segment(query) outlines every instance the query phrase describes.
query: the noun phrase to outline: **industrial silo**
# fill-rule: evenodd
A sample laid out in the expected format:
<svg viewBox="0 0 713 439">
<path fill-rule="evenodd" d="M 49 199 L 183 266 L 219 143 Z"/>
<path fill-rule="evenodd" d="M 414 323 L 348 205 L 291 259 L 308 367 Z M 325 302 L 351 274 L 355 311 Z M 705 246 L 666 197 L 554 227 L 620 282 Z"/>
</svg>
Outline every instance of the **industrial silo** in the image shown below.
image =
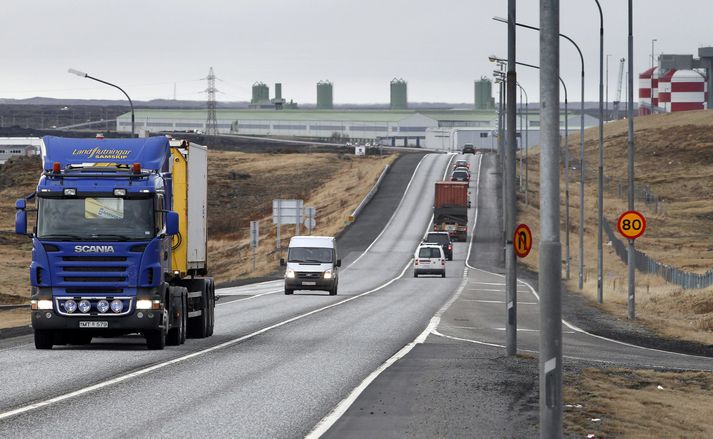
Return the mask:
<svg viewBox="0 0 713 439">
<path fill-rule="evenodd" d="M 270 103 L 269 92 L 269 87 L 265 84 L 261 82 L 255 82 L 252 87 L 252 95 L 251 104 Z"/>
<path fill-rule="evenodd" d="M 670 112 L 697 110 L 707 109 L 707 100 L 706 92 L 707 80 L 705 76 L 702 72 L 694 70 L 678 70 L 671 76 L 670 89 Z"/>
<path fill-rule="evenodd" d="M 317 83 L 317 109 L 333 109 L 333 85 L 330 81 L 324 80 Z"/>
<path fill-rule="evenodd" d="M 392 110 L 397 109 L 408 109 L 407 92 L 407 84 L 405 80 L 401 79 L 394 78 L 390 83 L 390 107 Z"/>
<path fill-rule="evenodd" d="M 492 95 L 492 82 L 487 77 L 483 77 L 479 80 L 475 81 L 475 109 L 482 110 L 490 110 L 494 109 L 494 99 Z"/>
</svg>

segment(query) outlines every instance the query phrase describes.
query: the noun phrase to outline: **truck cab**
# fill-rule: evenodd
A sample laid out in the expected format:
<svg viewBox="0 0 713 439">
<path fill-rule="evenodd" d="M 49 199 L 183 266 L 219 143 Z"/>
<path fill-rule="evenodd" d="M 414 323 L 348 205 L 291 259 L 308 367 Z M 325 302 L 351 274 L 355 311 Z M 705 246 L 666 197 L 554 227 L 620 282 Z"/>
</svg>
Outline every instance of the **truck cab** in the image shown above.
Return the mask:
<svg viewBox="0 0 713 439">
<path fill-rule="evenodd" d="M 130 333 L 139 333 L 145 336 L 149 349 L 161 349 L 167 344 L 182 344 L 187 335 L 208 336 L 213 330 L 214 289 L 212 279 L 195 277 L 207 274 L 205 251 L 205 196 L 196 200 L 203 212 L 202 217 L 190 218 L 186 211 L 191 190 L 187 163 L 194 159 L 205 167 L 206 148 L 182 143 L 173 145 L 165 136 L 140 139 L 73 139 L 48 136 L 43 139 L 42 150 L 43 170 L 35 193 L 16 202 L 16 232 L 30 236 L 33 246 L 30 270 L 32 322 L 37 349 L 47 349 L 55 345 L 88 343 L 96 336 L 112 337 Z M 36 225 L 30 234 L 27 230 L 27 202 L 36 203 Z M 191 226 L 202 229 L 203 237 L 199 240 L 188 231 Z M 194 246 L 203 246 L 202 252 L 190 247 L 192 238 Z M 196 182 L 197 186 L 205 192 L 206 183 Z M 196 253 L 193 262 L 187 254 L 192 250 Z"/>
</svg>

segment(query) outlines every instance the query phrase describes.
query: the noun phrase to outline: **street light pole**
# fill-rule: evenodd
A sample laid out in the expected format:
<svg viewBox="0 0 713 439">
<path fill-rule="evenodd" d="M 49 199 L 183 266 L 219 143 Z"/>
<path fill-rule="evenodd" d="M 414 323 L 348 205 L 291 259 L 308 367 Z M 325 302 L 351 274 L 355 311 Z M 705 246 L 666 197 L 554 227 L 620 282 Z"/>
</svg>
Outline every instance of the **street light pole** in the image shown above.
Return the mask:
<svg viewBox="0 0 713 439">
<path fill-rule="evenodd" d="M 599 0 L 595 0 L 599 12 L 600 20 L 600 42 L 599 67 L 599 156 L 598 179 L 598 193 L 597 248 L 597 293 L 598 303 L 603 303 L 603 227 L 602 223 L 603 219 L 603 201 L 604 157 L 604 132 L 603 128 L 604 122 L 603 97 L 603 75 L 604 53 L 604 27 L 603 12 Z"/>
<path fill-rule="evenodd" d="M 585 70 L 583 53 L 577 43 L 570 37 L 562 33 L 558 33 L 559 37 L 563 38 L 570 42 L 575 48 L 579 54 L 581 65 L 581 79 L 580 134 L 580 199 L 579 222 L 579 289 L 583 289 L 584 253 L 584 182 L 585 178 L 584 141 L 584 101 Z M 540 28 L 522 23 L 516 23 L 516 25 L 533 30 L 540 31 Z M 557 1 L 557 29 L 559 29 L 559 4 Z M 499 17 L 494 17 L 493 20 L 507 23 L 507 20 Z M 556 106 L 559 110 L 559 101 Z"/>
<path fill-rule="evenodd" d="M 506 307 L 507 322 L 506 329 L 506 349 L 508 356 L 514 357 L 517 353 L 517 262 L 513 244 L 516 214 L 516 202 L 515 179 L 516 159 L 515 155 L 517 142 L 516 134 L 517 130 L 516 121 L 517 96 L 516 49 L 516 0 L 508 0 L 508 53 L 506 91 L 507 99 L 507 142 L 505 154 L 504 178 L 505 188 L 505 229 Z"/>
<path fill-rule="evenodd" d="M 116 85 L 92 76 L 86 73 L 70 68 L 67 72 L 78 76 L 87 78 L 110 86 L 116 88 L 122 92 L 126 97 L 129 102 L 131 110 L 131 128 L 132 138 L 135 134 L 135 115 L 134 110 L 133 103 L 128 94 L 120 87 Z M 118 130 L 118 120 L 117 122 L 117 132 Z"/>
<path fill-rule="evenodd" d="M 633 0 L 628 0 L 628 88 L 627 92 L 628 100 L 627 110 L 628 134 L 627 142 L 628 162 L 628 210 L 634 210 L 634 141 L 633 86 Z M 635 266 L 636 262 L 635 245 L 635 241 L 630 239 L 628 245 L 628 278 L 627 313 L 628 319 L 635 320 Z"/>
<path fill-rule="evenodd" d="M 606 58 L 606 79 L 605 94 L 606 118 L 607 122 L 610 118 L 608 94 L 609 88 L 608 80 L 609 82 L 609 57 L 612 55 L 607 53 Z"/>
<path fill-rule="evenodd" d="M 562 437 L 562 346 L 561 279 L 560 206 L 560 159 L 559 155 L 560 145 L 559 93 L 558 81 L 559 73 L 559 0 L 540 0 L 540 64 L 541 68 L 540 81 L 541 140 L 540 205 L 541 240 L 539 250 L 539 273 L 538 290 L 541 294 L 540 311 L 539 388 L 540 437 L 545 439 Z"/>
</svg>

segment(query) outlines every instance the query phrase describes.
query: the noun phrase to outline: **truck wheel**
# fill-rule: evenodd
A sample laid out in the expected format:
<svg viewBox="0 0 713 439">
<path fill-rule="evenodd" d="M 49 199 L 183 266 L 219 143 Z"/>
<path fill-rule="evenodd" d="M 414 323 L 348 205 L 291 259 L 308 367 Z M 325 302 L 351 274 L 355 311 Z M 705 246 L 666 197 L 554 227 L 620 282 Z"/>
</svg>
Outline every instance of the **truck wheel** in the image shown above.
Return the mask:
<svg viewBox="0 0 713 439">
<path fill-rule="evenodd" d="M 446 277 L 446 273 L 445 270 L 444 270 L 441 275 L 442 278 L 445 278 Z"/>
<path fill-rule="evenodd" d="M 329 294 L 332 295 L 337 295 L 338 287 L 336 284 L 330 291 L 329 289 Z"/>
<path fill-rule="evenodd" d="M 197 285 L 201 292 L 201 315 L 199 316 L 188 319 L 188 335 L 192 338 L 204 338 L 208 336 L 209 322 L 209 311 L 210 307 L 209 294 L 209 282 L 205 279 L 197 279 Z"/>
<path fill-rule="evenodd" d="M 163 350 L 166 344 L 166 334 L 164 329 L 159 329 L 157 330 L 153 330 L 145 333 L 146 342 L 148 350 Z"/>
<path fill-rule="evenodd" d="M 52 332 L 44 330 L 34 330 L 34 341 L 36 349 L 52 349 L 53 345 L 54 337 Z"/>
<path fill-rule="evenodd" d="M 285 295 L 292 295 L 294 291 L 295 290 L 289 289 L 285 289 L 284 292 Z"/>
<path fill-rule="evenodd" d="M 171 301 L 169 305 L 170 311 L 170 316 L 164 324 L 166 326 L 170 326 L 167 332 L 166 339 L 166 344 L 170 346 L 175 346 L 180 345 L 183 332 L 185 331 L 184 326 L 184 317 L 185 313 L 184 296 L 183 288 L 169 287 L 169 296 Z M 171 324 L 171 319 L 174 322 Z"/>
</svg>

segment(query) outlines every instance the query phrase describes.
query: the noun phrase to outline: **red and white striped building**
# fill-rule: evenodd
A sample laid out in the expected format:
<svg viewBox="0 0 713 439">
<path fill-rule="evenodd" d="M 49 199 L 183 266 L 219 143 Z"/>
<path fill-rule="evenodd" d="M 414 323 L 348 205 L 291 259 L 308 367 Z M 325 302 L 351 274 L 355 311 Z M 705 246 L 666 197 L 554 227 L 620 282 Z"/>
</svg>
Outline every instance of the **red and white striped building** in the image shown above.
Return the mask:
<svg viewBox="0 0 713 439">
<path fill-rule="evenodd" d="M 678 70 L 671 76 L 670 111 L 673 112 L 680 111 L 699 110 L 707 108 L 707 83 L 705 75 L 695 70 Z"/>
<path fill-rule="evenodd" d="M 662 75 L 659 66 L 647 70 L 639 75 L 639 115 L 650 114 L 656 110 L 670 112 L 706 109 L 708 95 L 707 82 L 704 70 L 699 69 L 693 70 L 682 70 L 670 69 Z"/>
<path fill-rule="evenodd" d="M 652 110 L 651 108 L 652 104 L 652 93 L 653 89 L 652 82 L 652 78 L 655 68 L 650 68 L 639 75 L 639 115 L 646 115 L 651 114 Z"/>
</svg>

